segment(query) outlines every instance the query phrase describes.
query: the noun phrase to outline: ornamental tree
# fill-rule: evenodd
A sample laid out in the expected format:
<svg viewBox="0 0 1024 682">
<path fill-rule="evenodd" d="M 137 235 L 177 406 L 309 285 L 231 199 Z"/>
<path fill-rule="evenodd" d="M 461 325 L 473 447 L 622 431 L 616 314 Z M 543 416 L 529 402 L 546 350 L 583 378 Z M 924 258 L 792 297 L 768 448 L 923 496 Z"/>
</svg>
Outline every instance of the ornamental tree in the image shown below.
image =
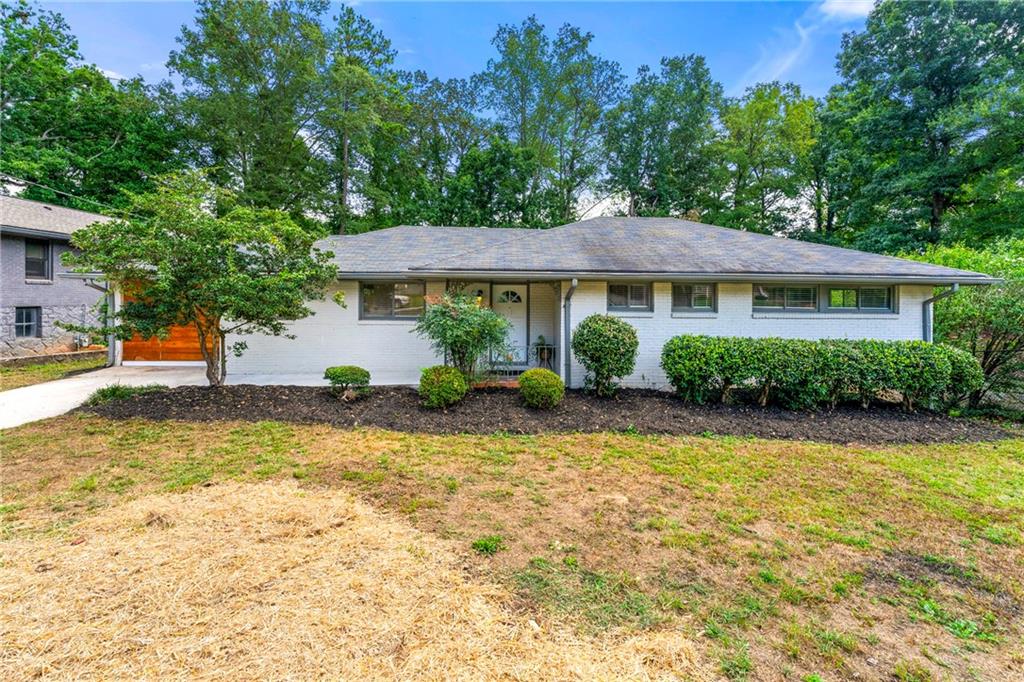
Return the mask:
<svg viewBox="0 0 1024 682">
<path fill-rule="evenodd" d="M 479 303 L 477 299 L 463 295 L 446 294 L 430 301 L 424 313 L 413 330 L 418 335 L 428 340 L 433 350 L 467 377 L 473 377 L 478 359 L 487 354 L 499 355 L 506 350 L 508 332 L 511 325 L 504 317 Z"/>
<path fill-rule="evenodd" d="M 312 248 L 316 236 L 299 227 L 284 211 L 237 206 L 233 194 L 215 187 L 200 170 L 158 177 L 155 192 L 130 195 L 129 205 L 115 221 L 94 224 L 73 234 L 72 243 L 80 252 L 64 254 L 64 263 L 78 272 L 100 272 L 127 300 L 119 310 L 110 312 L 106 331 L 124 339 L 136 334 L 144 338 L 165 337 L 172 326 L 193 326 L 197 332 L 210 386 L 222 385 L 226 375 L 227 337 L 256 333 L 286 336 L 286 322 L 313 314 L 307 302 L 322 298 L 325 287 L 337 277 L 337 268 L 329 261 L 333 254 Z M 245 341 L 234 341 L 229 346 L 237 357 L 245 351 Z"/>
</svg>

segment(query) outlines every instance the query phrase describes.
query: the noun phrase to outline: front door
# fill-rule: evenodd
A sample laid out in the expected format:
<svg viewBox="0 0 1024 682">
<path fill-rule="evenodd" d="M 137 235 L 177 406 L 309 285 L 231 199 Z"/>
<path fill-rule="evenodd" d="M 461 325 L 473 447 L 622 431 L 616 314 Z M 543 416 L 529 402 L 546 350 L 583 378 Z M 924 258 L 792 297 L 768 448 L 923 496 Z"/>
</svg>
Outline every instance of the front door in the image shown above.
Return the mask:
<svg viewBox="0 0 1024 682">
<path fill-rule="evenodd" d="M 501 315 L 509 321 L 511 325 L 507 338 L 511 357 L 506 360 L 512 364 L 526 364 L 528 360 L 527 315 L 527 285 L 510 285 L 495 283 L 493 290 L 493 310 Z"/>
</svg>

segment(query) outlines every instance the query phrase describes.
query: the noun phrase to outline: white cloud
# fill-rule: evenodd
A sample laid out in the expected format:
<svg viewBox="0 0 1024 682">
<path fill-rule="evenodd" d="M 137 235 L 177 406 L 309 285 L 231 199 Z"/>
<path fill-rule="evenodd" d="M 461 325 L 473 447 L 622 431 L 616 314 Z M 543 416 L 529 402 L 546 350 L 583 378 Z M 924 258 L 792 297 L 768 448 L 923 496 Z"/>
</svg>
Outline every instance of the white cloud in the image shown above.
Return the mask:
<svg viewBox="0 0 1024 682">
<path fill-rule="evenodd" d="M 159 70 L 164 68 L 164 64 L 159 62 L 149 62 L 140 64 L 139 68 L 143 71 L 152 71 Z"/>
<path fill-rule="evenodd" d="M 873 6 L 873 0 L 825 0 L 808 8 L 790 27 L 778 30 L 774 38 L 760 45 L 760 57 L 730 89 L 730 94 L 738 95 L 747 87 L 756 83 L 784 79 L 793 68 L 803 63 L 813 52 L 818 40 L 824 35 L 849 30 L 851 23 L 862 21 L 870 12 Z"/>
<path fill-rule="evenodd" d="M 123 80 L 125 77 L 124 75 L 116 71 L 99 67 L 98 67 L 103 76 L 110 80 L 115 81 Z"/>
<path fill-rule="evenodd" d="M 843 20 L 862 19 L 867 17 L 873 8 L 874 4 L 873 0 L 824 0 L 818 8 L 821 13 L 825 16 L 839 20 Z"/>
</svg>

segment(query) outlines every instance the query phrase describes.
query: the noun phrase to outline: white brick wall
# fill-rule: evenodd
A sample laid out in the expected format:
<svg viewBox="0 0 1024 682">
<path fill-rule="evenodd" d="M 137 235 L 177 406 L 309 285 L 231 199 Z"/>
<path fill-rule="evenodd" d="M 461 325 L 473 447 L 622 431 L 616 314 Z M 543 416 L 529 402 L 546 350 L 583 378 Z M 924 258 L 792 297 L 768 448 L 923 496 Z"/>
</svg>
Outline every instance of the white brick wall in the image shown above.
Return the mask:
<svg viewBox="0 0 1024 682">
<path fill-rule="evenodd" d="M 418 382 L 421 370 L 425 367 L 440 363 L 427 342 L 411 332 L 416 320 L 360 320 L 357 281 L 343 281 L 328 291 L 325 300 L 311 303 L 315 315 L 292 323 L 288 331 L 297 338 L 250 335 L 229 340 L 246 340 L 248 348 L 241 358 L 228 357 L 228 371 L 231 376 L 250 374 L 322 374 L 326 367 L 338 365 L 357 365 L 370 371 L 373 384 L 413 384 Z M 427 294 L 441 295 L 444 288 L 444 281 L 427 282 Z M 334 292 L 343 291 L 347 307 L 343 308 L 333 301 Z"/>
<path fill-rule="evenodd" d="M 352 364 L 369 369 L 375 384 L 415 384 L 422 368 L 440 362 L 424 341 L 411 332 L 414 321 L 359 320 L 357 282 L 345 280 L 329 291 L 324 301 L 312 303 L 315 315 L 289 325 L 295 339 L 257 335 L 242 337 L 250 346 L 241 358 L 228 357 L 229 375 L 262 374 L 321 374 L 326 366 Z M 901 286 L 898 297 L 898 314 L 753 313 L 751 284 L 719 284 L 718 312 L 705 314 L 672 314 L 670 282 L 654 283 L 654 309 L 652 313 L 618 314 L 638 329 L 640 345 L 635 373 L 624 381 L 628 386 L 663 387 L 667 382 L 659 365 L 662 346 L 670 337 L 686 333 L 731 336 L 773 336 L 814 339 L 827 338 L 921 339 L 922 333 L 922 301 L 933 294 L 930 286 Z M 555 312 L 554 307 L 563 299 L 571 284 L 563 280 L 559 294 L 545 283 L 535 283 L 531 288 L 531 343 L 542 333 L 550 343 L 562 344 L 561 325 L 563 311 Z M 606 283 L 602 281 L 580 281 L 572 300 L 570 329 L 591 313 L 606 313 Z M 585 371 L 573 357 L 571 385 L 582 386 Z M 444 281 L 428 281 L 427 294 L 442 294 Z M 348 308 L 341 308 L 331 298 L 339 288 L 345 295 Z"/>
<path fill-rule="evenodd" d="M 900 286 L 898 296 L 898 312 L 893 314 L 757 313 L 752 312 L 752 284 L 724 283 L 718 285 L 718 310 L 713 313 L 671 313 L 671 282 L 656 282 L 653 287 L 654 311 L 647 313 L 614 313 L 636 327 L 640 343 L 635 372 L 624 380 L 625 385 L 640 387 L 663 387 L 668 382 L 660 367 L 661 348 L 668 339 L 679 334 L 704 334 L 718 336 L 771 336 L 812 339 L 829 338 L 873 338 L 891 340 L 922 338 L 922 302 L 933 294 L 929 286 Z M 601 281 L 581 281 L 571 301 L 571 326 L 573 330 L 587 315 L 607 312 L 606 282 Z M 573 357 L 571 372 L 571 386 L 581 387 L 586 371 Z M 568 291 L 569 283 L 563 281 L 562 292 Z"/>
</svg>

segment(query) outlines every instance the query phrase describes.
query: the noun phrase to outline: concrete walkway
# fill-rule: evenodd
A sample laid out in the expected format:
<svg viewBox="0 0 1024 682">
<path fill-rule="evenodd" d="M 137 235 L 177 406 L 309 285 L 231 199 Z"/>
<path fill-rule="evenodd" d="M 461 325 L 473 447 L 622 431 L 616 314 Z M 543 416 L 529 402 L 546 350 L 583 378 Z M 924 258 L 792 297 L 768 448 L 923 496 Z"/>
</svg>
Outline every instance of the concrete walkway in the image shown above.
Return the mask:
<svg viewBox="0 0 1024 682">
<path fill-rule="evenodd" d="M 97 389 L 111 384 L 140 385 L 156 383 L 169 386 L 192 385 L 207 385 L 204 367 L 165 367 L 127 366 L 106 368 L 67 378 L 0 392 L 0 429 L 12 427 L 38 420 L 61 415 L 80 405 Z M 257 375 L 229 376 L 228 383 L 237 384 L 282 385 L 322 385 L 326 383 L 320 375 Z"/>
</svg>

